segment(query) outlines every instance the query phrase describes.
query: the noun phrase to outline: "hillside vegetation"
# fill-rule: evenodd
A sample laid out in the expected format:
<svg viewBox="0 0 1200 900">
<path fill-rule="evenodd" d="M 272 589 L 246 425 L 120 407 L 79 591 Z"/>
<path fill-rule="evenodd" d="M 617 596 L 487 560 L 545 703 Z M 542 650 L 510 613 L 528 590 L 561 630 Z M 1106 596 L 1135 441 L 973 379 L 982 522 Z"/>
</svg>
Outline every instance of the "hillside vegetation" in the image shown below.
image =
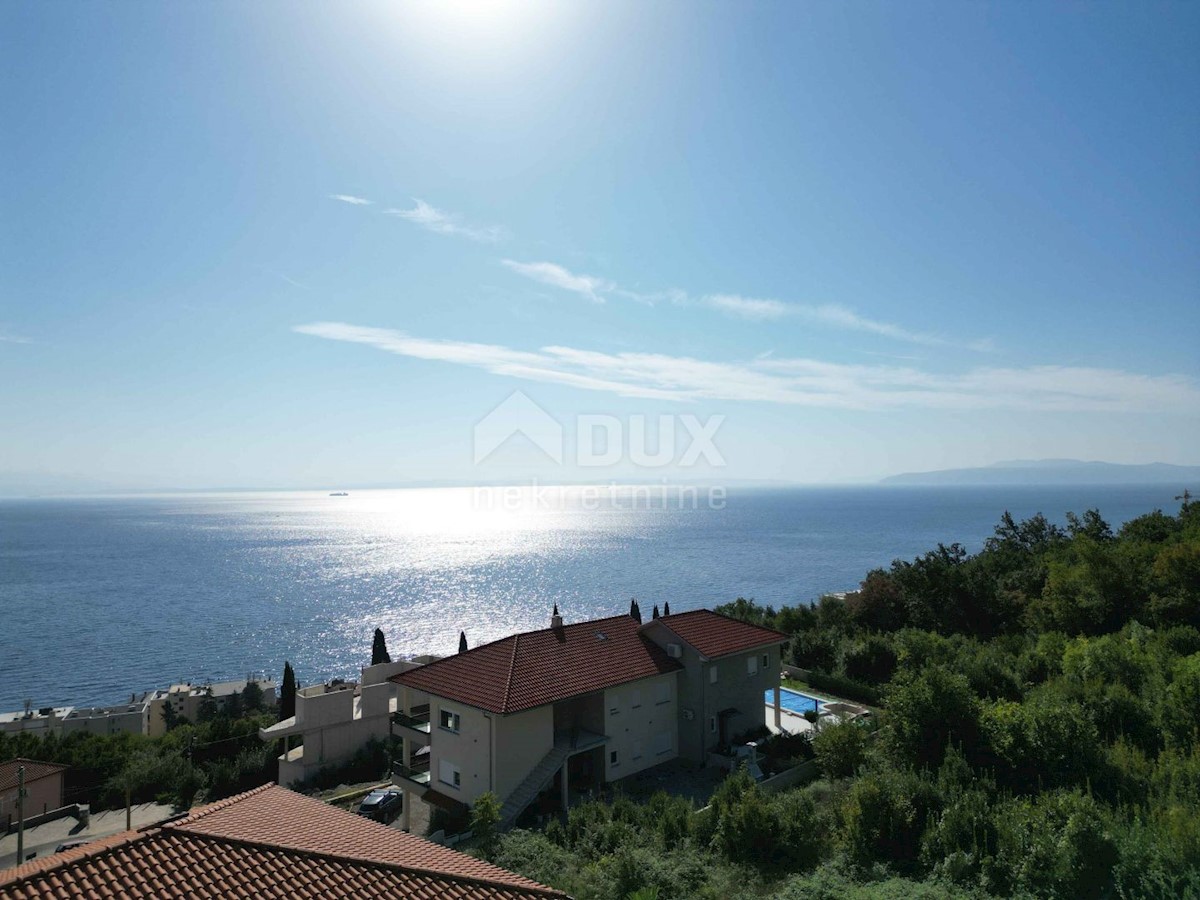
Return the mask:
<svg viewBox="0 0 1200 900">
<path fill-rule="evenodd" d="M 779 611 L 740 599 L 720 611 L 789 633 L 791 661 L 852 692 L 879 693 L 883 726 L 870 738 L 857 725 L 829 726 L 813 743 L 825 777 L 804 788 L 768 796 L 743 775 L 726 781 L 705 813 L 695 814 L 687 802 L 661 795 L 645 806 L 622 800 L 584 804 L 543 832 L 516 831 L 488 845 L 496 862 L 586 898 L 776 897 L 780 900 L 845 897 L 1200 897 L 1200 506 L 1186 497 L 1177 515 L 1150 512 L 1114 532 L 1095 510 L 1071 518 L 1063 530 L 1039 516 L 1020 523 L 1005 515 L 982 551 L 972 556 L 954 544 L 867 574 L 858 593 Z"/>
</svg>

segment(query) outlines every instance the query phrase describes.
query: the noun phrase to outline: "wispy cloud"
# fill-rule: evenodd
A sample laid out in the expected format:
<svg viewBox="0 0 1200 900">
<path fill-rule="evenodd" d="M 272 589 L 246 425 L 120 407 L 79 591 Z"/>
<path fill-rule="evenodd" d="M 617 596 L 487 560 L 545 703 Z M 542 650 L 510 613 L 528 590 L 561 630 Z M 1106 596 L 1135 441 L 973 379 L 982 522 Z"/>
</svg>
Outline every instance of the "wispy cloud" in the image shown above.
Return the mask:
<svg viewBox="0 0 1200 900">
<path fill-rule="evenodd" d="M 949 409 L 1012 409 L 1067 412 L 1088 411 L 1112 413 L 1158 411 L 1189 414 L 1200 407 L 1200 388 L 1182 375 L 1150 376 L 1120 370 L 1049 365 L 1020 368 L 978 367 L 959 374 L 934 373 L 913 367 L 847 365 L 806 358 L 763 356 L 748 360 L 724 362 L 652 353 L 608 353 L 549 345 L 532 352 L 499 345 L 419 338 L 400 331 L 333 322 L 298 325 L 294 331 L 326 339 L 362 344 L 407 357 L 452 363 L 524 380 L 557 383 L 621 396 L 684 401 L 706 400 L 747 401 L 806 406 L 870 410 L 906 408 Z"/>
<path fill-rule="evenodd" d="M 728 314 L 755 321 L 785 318 L 791 311 L 789 305 L 776 300 L 749 298 L 736 295 L 719 294 L 703 297 L 700 302 L 703 306 Z"/>
<path fill-rule="evenodd" d="M 34 343 L 32 339 L 14 333 L 0 327 L 0 343 L 23 344 L 29 344 Z"/>
<path fill-rule="evenodd" d="M 491 243 L 501 240 L 504 236 L 504 230 L 497 226 L 478 227 L 461 223 L 458 216 L 441 210 L 418 198 L 413 198 L 414 205 L 411 209 L 389 208 L 384 210 L 385 214 L 403 219 L 433 232 L 444 235 L 464 237 L 474 241 Z"/>
<path fill-rule="evenodd" d="M 501 263 L 514 272 L 538 282 L 581 295 L 596 303 L 604 303 L 603 293 L 613 290 L 615 286 L 606 280 L 587 275 L 575 274 L 561 266 L 550 262 L 538 262 L 524 263 L 504 258 Z"/>
<path fill-rule="evenodd" d="M 523 263 L 505 259 L 500 262 L 512 271 L 536 281 L 585 296 L 595 302 L 603 302 L 607 294 L 650 304 L 666 302 L 681 306 L 703 307 L 733 317 L 751 321 L 776 321 L 790 318 L 801 319 L 829 327 L 870 333 L 900 341 L 928 346 L 958 347 L 983 352 L 995 349 L 990 340 L 955 340 L 938 335 L 911 330 L 898 325 L 869 318 L 837 304 L 813 305 L 732 294 L 710 294 L 695 298 L 680 290 L 674 289 L 653 293 L 638 292 L 625 289 L 606 279 L 574 273 L 560 265 L 547 261 Z"/>
<path fill-rule="evenodd" d="M 352 195 L 344 194 L 331 194 L 329 198 L 353 205 L 372 205 L 374 201 Z"/>
</svg>

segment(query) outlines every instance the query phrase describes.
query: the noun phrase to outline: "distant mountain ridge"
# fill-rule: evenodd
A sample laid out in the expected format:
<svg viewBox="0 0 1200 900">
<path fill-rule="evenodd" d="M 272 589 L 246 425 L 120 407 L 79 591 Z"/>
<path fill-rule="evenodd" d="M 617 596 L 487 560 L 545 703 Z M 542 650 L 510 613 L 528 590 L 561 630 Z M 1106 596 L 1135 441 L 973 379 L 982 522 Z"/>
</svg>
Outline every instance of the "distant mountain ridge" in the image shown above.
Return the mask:
<svg viewBox="0 0 1200 900">
<path fill-rule="evenodd" d="M 985 467 L 952 469 L 900 474 L 884 478 L 878 483 L 886 485 L 929 486 L 1005 485 L 1164 484 L 1181 488 L 1200 487 L 1200 466 L 1184 466 L 1162 463 L 1135 465 L 1065 459 L 1002 461 Z"/>
</svg>

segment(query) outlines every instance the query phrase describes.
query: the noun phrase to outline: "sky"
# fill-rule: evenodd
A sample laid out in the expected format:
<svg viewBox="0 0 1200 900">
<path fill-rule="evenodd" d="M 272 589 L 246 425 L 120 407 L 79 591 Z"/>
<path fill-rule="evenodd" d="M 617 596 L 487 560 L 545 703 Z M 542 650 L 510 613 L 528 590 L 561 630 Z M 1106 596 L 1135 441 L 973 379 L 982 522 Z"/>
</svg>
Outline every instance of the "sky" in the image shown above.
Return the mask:
<svg viewBox="0 0 1200 900">
<path fill-rule="evenodd" d="M 4 3 L 0 16 L 0 490 L 275 488 L 523 481 L 708 480 L 837 483 L 1011 459 L 1070 458 L 1200 465 L 1200 6 L 1193 3 L 498 3 L 268 3 Z"/>
</svg>

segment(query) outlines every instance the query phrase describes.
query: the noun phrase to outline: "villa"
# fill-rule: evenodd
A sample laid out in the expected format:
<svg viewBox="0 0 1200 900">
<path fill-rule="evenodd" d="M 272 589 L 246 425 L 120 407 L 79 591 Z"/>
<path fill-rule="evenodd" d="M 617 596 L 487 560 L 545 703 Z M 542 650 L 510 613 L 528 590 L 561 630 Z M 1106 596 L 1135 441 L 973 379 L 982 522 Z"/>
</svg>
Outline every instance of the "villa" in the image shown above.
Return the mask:
<svg viewBox="0 0 1200 900">
<path fill-rule="evenodd" d="M 627 615 L 565 625 L 556 607 L 549 628 L 515 635 L 391 676 L 400 690 L 393 722 L 403 740 L 402 759 L 393 769 L 393 782 L 405 791 L 404 828 L 415 798 L 451 811 L 467 808 L 484 792 L 493 792 L 502 803 L 502 825 L 509 826 L 540 796 L 543 806 L 566 809 L 574 792 L 619 780 L 674 758 L 704 765 L 710 751 L 765 723 L 764 692 L 774 688 L 774 724 L 779 727 L 781 646 L 787 635 L 703 610 L 656 618 L 644 624 Z"/>
<path fill-rule="evenodd" d="M 135 898 L 190 897 L 206 900 L 261 897 L 315 898 L 322 900 L 393 898 L 464 900 L 569 900 L 565 894 L 483 861 L 271 784 L 150 826 L 104 838 L 0 872 L 0 897 L 29 900 L 110 897 Z"/>
</svg>

